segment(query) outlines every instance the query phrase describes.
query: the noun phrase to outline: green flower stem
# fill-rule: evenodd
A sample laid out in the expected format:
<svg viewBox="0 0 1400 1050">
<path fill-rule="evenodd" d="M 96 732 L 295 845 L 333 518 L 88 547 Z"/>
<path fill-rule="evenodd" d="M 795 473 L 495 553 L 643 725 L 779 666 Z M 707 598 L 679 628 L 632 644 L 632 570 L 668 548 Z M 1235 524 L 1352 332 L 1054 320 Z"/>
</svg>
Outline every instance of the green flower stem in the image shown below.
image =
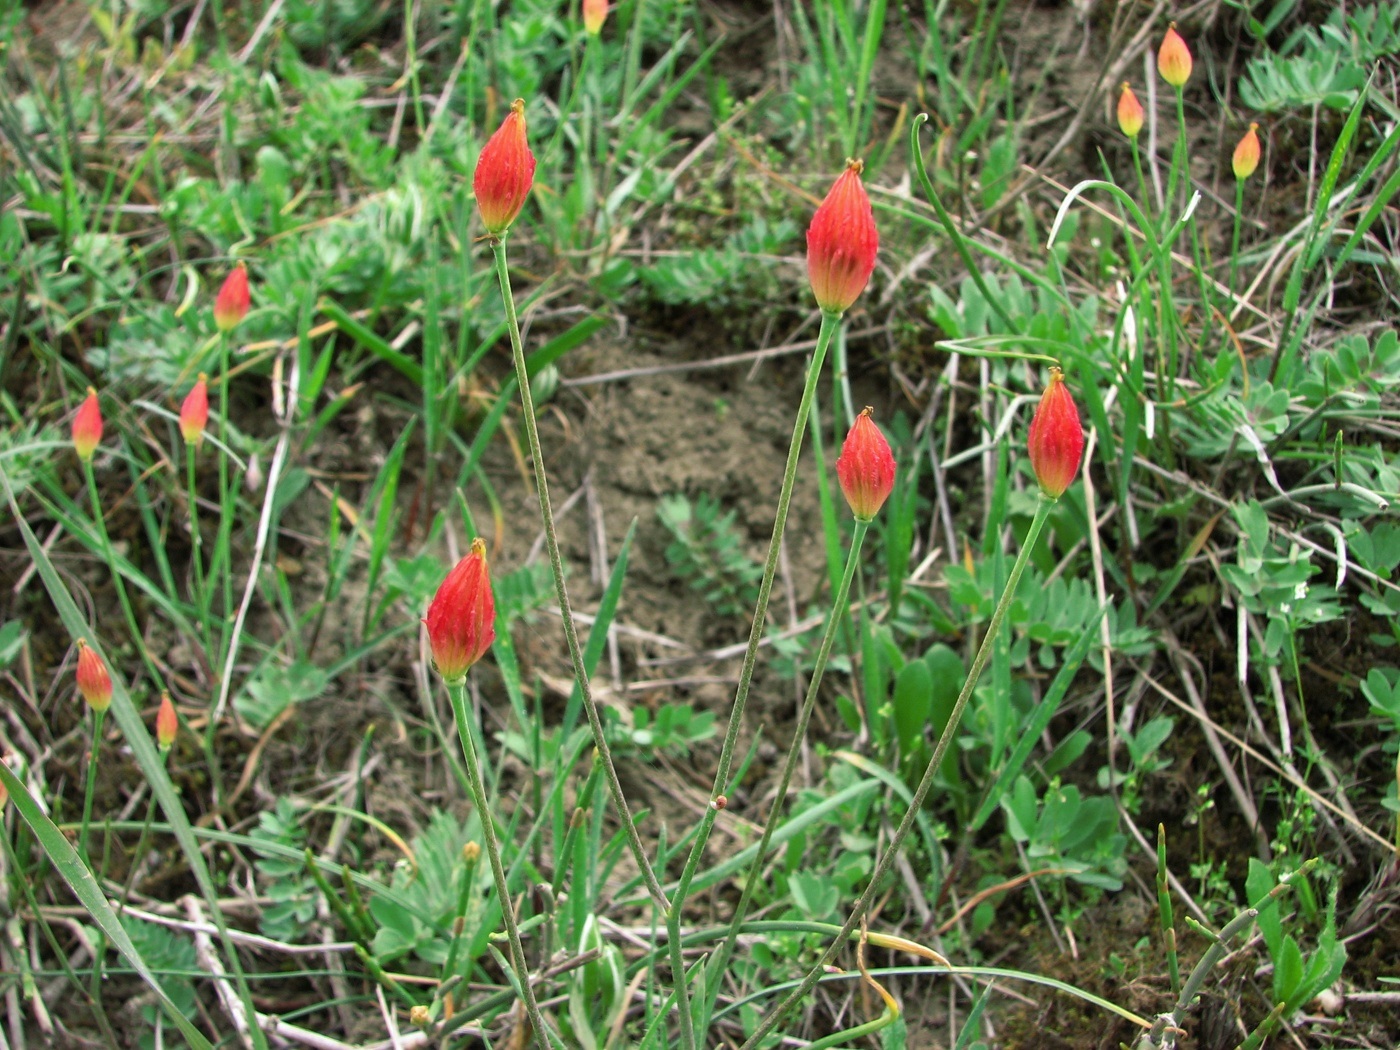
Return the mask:
<svg viewBox="0 0 1400 1050">
<path fill-rule="evenodd" d="M 201 535 L 198 518 L 196 479 L 196 444 L 186 443 L 187 479 L 187 495 L 192 547 L 191 561 L 194 590 L 194 604 L 199 616 L 199 624 L 203 637 L 207 659 L 213 664 L 215 656 L 210 650 L 212 639 L 210 635 L 208 617 L 209 612 L 204 575 Z"/>
<path fill-rule="evenodd" d="M 83 465 L 93 516 L 107 566 L 133 642 L 157 688 L 163 688 L 163 681 L 143 641 L 143 637 L 128 595 L 123 578 L 119 570 L 109 536 L 93 470 L 90 461 L 85 461 Z"/>
<path fill-rule="evenodd" d="M 711 1006 L 720 986 L 719 977 L 725 973 L 768 852 L 769 845 L 775 828 L 780 821 L 791 778 L 801 752 L 801 746 L 837 633 L 845 615 L 850 586 L 859 562 L 859 556 L 870 522 L 857 519 L 844 571 L 831 605 L 815 664 L 779 781 L 776 796 L 771 807 L 757 851 L 748 873 L 726 937 L 708 972 L 707 1005 Z"/>
<path fill-rule="evenodd" d="M 84 802 L 77 846 L 78 854 L 91 870 L 92 866 L 88 851 L 88 837 L 101 739 L 106 711 L 93 709 L 93 733 L 84 794 Z"/>
<path fill-rule="evenodd" d="M 1136 135 L 1129 139 L 1134 169 L 1136 176 L 1139 197 L 1144 207 L 1150 207 L 1149 196 L 1142 166 L 1140 153 Z M 1129 242 L 1132 238 L 1128 237 Z"/>
<path fill-rule="evenodd" d="M 767 607 L 775 576 L 800 453 L 819 377 L 828 348 L 841 320 L 841 314 L 823 311 L 821 326 L 806 380 L 791 439 L 768 554 L 755 608 L 754 617 L 714 782 L 712 796 L 725 794 L 738 736 L 757 660 L 759 646 L 765 632 Z M 703 818 L 674 896 L 677 906 L 684 901 L 718 811 L 711 805 Z"/>
<path fill-rule="evenodd" d="M 889 845 L 880 858 L 861 897 L 827 950 L 798 986 L 769 1013 L 740 1050 L 754 1050 L 783 1019 L 792 1007 L 807 995 L 825 973 L 825 969 L 860 923 L 893 863 L 895 857 L 919 815 L 976 684 L 989 657 L 1032 550 L 1056 500 L 1042 492 L 1026 539 L 1022 546 L 954 707 L 925 770 L 914 796 Z"/>
<path fill-rule="evenodd" d="M 1178 137 L 1174 144 L 1172 161 L 1169 171 L 1167 192 L 1164 199 L 1161 229 L 1165 230 L 1170 223 L 1170 216 L 1176 207 L 1176 191 L 1177 183 L 1187 159 L 1186 146 L 1186 125 L 1185 121 L 1183 91 L 1181 87 L 1175 87 Z M 1189 185 L 1189 170 L 1186 174 Z"/>
<path fill-rule="evenodd" d="M 122 907 L 125 907 L 134 886 L 134 880 L 140 865 L 140 859 L 150 836 L 157 800 L 153 791 L 148 803 L 146 815 L 138 839 L 136 847 L 132 854 L 132 865 L 122 892 Z M 168 759 L 168 749 L 160 752 L 161 765 L 166 766 Z"/>
<path fill-rule="evenodd" d="M 1241 234 L 1244 181 L 1236 178 L 1235 195 L 1235 203 L 1230 258 L 1229 277 L 1227 287 L 1230 298 L 1227 308 L 1232 312 L 1235 304 L 1235 296 L 1238 265 L 1238 256 Z"/>
<path fill-rule="evenodd" d="M 464 857 L 457 906 L 454 916 L 453 935 L 448 955 L 441 972 L 441 980 L 445 982 L 451 979 L 455 971 L 456 963 L 462 941 L 466 915 L 469 907 L 471 893 L 476 875 L 477 856 Z"/>
<path fill-rule="evenodd" d="M 477 811 L 503 917 L 517 979 L 536 1040 L 544 1050 L 549 1050 L 550 1044 L 540 1010 L 534 994 L 507 883 L 494 825 L 468 720 L 471 716 L 467 709 L 465 697 L 465 679 L 446 682 L 461 745 L 465 757 L 470 788 Z"/>
<path fill-rule="evenodd" d="M 218 651 L 211 654 L 211 664 L 221 665 L 225 648 L 229 641 L 234 609 L 230 544 L 236 498 L 231 498 L 229 483 L 229 463 L 230 435 L 229 431 L 230 339 L 228 332 L 221 332 L 219 337 L 220 347 L 219 443 L 218 474 L 219 519 L 215 550 L 211 562 L 211 576 L 217 576 L 222 584 L 223 607 L 220 619 L 221 627 Z M 206 750 L 210 750 L 217 726 L 211 717 L 206 732 Z M 209 610 L 205 609 L 200 611 L 204 620 L 208 623 Z"/>
<path fill-rule="evenodd" d="M 801 449 L 818 381 L 829 345 L 841 322 L 842 314 L 823 310 L 818 339 L 808 371 L 789 447 L 768 554 L 755 608 L 753 621 L 712 791 L 712 802 L 701 818 L 690 852 L 667 913 L 668 942 L 679 945 L 680 914 L 718 812 L 715 800 L 726 793 L 736 745 L 757 660 L 758 650 L 766 628 L 768 602 L 775 577 Z"/>
<path fill-rule="evenodd" d="M 629 846 L 653 901 L 663 913 L 670 914 L 671 906 L 649 860 L 621 786 L 599 712 L 593 698 L 567 591 L 562 558 L 559 549 L 542 451 L 503 240 L 493 238 L 491 245 L 505 312 L 541 515 L 560 613 L 574 676 L 580 689 L 583 707 L 587 714 L 594 742 L 606 776 L 611 797 L 623 824 Z M 685 969 L 679 938 L 672 938 L 670 943 L 671 963 L 677 980 L 683 1050 L 695 1050 L 688 996 L 683 990 Z"/>
</svg>

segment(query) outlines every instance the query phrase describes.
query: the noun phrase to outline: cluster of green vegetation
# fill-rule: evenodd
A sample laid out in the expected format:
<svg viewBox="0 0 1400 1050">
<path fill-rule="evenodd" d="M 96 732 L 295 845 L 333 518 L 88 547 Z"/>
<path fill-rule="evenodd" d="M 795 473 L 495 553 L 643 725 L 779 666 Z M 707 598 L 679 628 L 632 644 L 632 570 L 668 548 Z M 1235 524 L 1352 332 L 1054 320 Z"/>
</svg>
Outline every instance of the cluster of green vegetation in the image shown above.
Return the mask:
<svg viewBox="0 0 1400 1050">
<path fill-rule="evenodd" d="M 1098 24 L 997 3 L 619 1 L 591 34 L 580 0 L 68 0 L 0 8 L 0 485 L 5 502 L 0 711 L 0 1046 L 84 1038 L 107 1045 L 697 1047 L 1013 1045 L 1019 1018 L 1004 986 L 1044 1001 L 1084 1045 L 1172 1046 L 1237 950 L 1228 1043 L 1320 1045 L 1309 1015 L 1324 1008 L 1359 1041 L 1384 1031 L 1395 936 L 1374 918 L 1400 851 L 1400 525 L 1400 349 L 1394 202 L 1400 190 L 1400 112 L 1386 90 L 1400 63 L 1400 6 L 1380 1 L 1309 23 L 1301 5 L 1226 4 L 1213 26 L 1177 25 L 1197 68 L 1143 84 L 1167 27 L 1122 6 Z M 556 545 L 554 523 L 616 514 L 591 475 L 567 473 L 573 435 L 603 410 L 625 432 L 629 390 L 649 369 L 601 370 L 616 341 L 679 346 L 668 375 L 724 373 L 797 421 L 791 446 L 753 451 L 745 490 L 796 492 L 813 513 L 787 521 L 786 610 L 769 609 L 787 502 L 763 559 L 772 513 L 674 479 L 659 456 L 653 506 L 621 535 Z M 871 287 L 845 314 L 816 311 L 803 273 L 804 229 L 846 157 L 860 157 L 882 242 Z M 435 677 L 419 623 L 453 561 L 480 535 L 491 555 L 496 642 L 464 684 Z M 484 235 L 472 184 L 480 152 L 517 98 L 525 99 L 535 187 L 505 243 Z M 1050 364 L 1065 369 L 1087 433 L 1083 472 L 1055 502 L 1040 496 L 1024 443 Z M 891 495 L 870 524 L 846 513 L 832 460 L 867 399 L 899 463 Z M 80 639 L 112 672 L 111 716 L 73 698 Z M 667 637 L 632 609 L 701 605 L 707 640 Z M 210 307 L 235 266 L 247 267 L 252 308 L 227 324 Z M 104 421 L 95 456 L 74 456 L 71 427 L 92 388 Z M 182 438 L 181 403 L 207 373 L 211 412 L 202 444 Z M 797 366 L 762 361 L 779 331 L 810 355 L 801 409 Z M 1125 74 L 1147 107 L 1140 132 L 1111 118 Z M 755 441 L 719 402 L 694 428 Z M 1131 896 L 1150 916 L 1110 937 L 1104 915 Z M 1258 170 L 1229 158 L 1254 121 L 1264 144 Z M 181 715 L 173 747 L 152 735 L 163 693 Z M 550 513 L 543 488 L 567 476 L 579 489 Z M 1054 70 L 1074 66 L 1087 95 L 1065 95 Z"/>
</svg>

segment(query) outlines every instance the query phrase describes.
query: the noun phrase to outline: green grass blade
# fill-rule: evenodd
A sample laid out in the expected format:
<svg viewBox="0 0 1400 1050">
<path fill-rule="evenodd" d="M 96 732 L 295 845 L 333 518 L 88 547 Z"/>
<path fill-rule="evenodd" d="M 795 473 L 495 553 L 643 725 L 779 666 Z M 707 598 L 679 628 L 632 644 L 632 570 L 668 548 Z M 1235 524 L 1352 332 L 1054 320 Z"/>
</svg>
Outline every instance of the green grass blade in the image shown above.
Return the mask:
<svg viewBox="0 0 1400 1050">
<path fill-rule="evenodd" d="M 219 895 L 200 851 L 187 816 L 150 735 L 118 675 L 112 675 L 113 694 L 110 711 L 169 821 L 192 873 L 204 897 L 225 949 L 240 999 L 248 1017 L 254 1017 L 256 1013 L 237 953 L 227 935 L 227 928 L 219 903 Z M 72 638 L 86 638 L 94 651 L 109 667 L 113 666 L 81 613 L 46 552 L 25 519 L 14 497 L 7 472 L 0 466 L 0 483 L 35 566 L 66 630 Z M 266 1037 L 254 1024 L 250 1029 L 256 1048 L 267 1050 Z"/>
<path fill-rule="evenodd" d="M 31 796 L 23 782 L 16 778 L 6 765 L 0 762 L 0 784 L 4 785 L 17 810 L 31 829 L 55 867 L 107 938 L 155 993 L 166 1013 L 196 1050 L 213 1050 L 211 1043 L 198 1031 L 168 997 L 132 942 L 94 877 L 62 832 L 48 817 Z"/>
</svg>

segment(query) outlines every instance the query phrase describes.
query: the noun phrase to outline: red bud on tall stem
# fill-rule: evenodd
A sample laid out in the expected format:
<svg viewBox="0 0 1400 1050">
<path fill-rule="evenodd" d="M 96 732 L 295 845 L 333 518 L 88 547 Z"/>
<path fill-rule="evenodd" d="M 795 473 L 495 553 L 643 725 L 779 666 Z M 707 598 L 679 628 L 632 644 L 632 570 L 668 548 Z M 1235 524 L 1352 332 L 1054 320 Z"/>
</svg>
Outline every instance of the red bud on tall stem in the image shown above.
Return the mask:
<svg viewBox="0 0 1400 1050">
<path fill-rule="evenodd" d="M 224 281 L 216 298 L 213 311 L 216 325 L 221 332 L 228 333 L 237 327 L 248 313 L 250 306 L 250 292 L 246 264 L 240 260 Z"/>
<path fill-rule="evenodd" d="M 852 305 L 865 288 L 874 269 L 878 247 L 878 236 L 869 199 L 861 181 L 863 163 L 851 159 L 814 215 L 807 234 L 809 278 L 814 295 L 822 310 L 829 313 L 842 313 Z"/>
<path fill-rule="evenodd" d="M 486 559 L 484 540 L 473 539 L 470 553 L 463 557 L 444 580 L 431 603 L 424 620 L 435 665 L 444 679 L 450 682 L 459 681 L 490 647 L 494 639 L 494 602 Z"/>
<path fill-rule="evenodd" d="M 81 461 L 90 462 L 102 438 L 104 426 L 97 393 L 94 388 L 89 387 L 85 398 L 74 417 L 72 425 L 72 440 L 74 448 Z"/>
<path fill-rule="evenodd" d="M 474 175 L 473 184 L 479 210 L 488 234 L 498 239 L 503 236 L 518 216 L 532 187 L 536 163 L 528 144 L 524 99 L 516 99 L 501 125 L 481 150 Z"/>
<path fill-rule="evenodd" d="M 1143 126 L 1145 114 L 1141 104 L 1132 90 L 1129 83 L 1125 81 L 1122 85 L 1121 92 L 1117 107 L 1117 117 L 1120 128 L 1126 137 L 1133 139 L 1137 137 Z"/>
<path fill-rule="evenodd" d="M 582 16 L 585 29 L 588 34 L 594 36 L 598 36 L 606 19 L 609 6 L 607 0 L 582 0 Z"/>
<path fill-rule="evenodd" d="M 1236 179 L 1242 181 L 1248 178 L 1257 170 L 1261 155 L 1261 144 L 1257 134 L 1258 123 L 1251 123 L 1248 130 L 1238 143 L 1232 157 L 1232 169 Z"/>
<path fill-rule="evenodd" d="M 198 448 L 202 441 L 208 421 L 209 411 L 207 376 L 200 372 L 196 383 L 188 393 L 182 404 L 179 422 L 182 435 L 186 444 Z"/>
<path fill-rule="evenodd" d="M 869 522 L 875 517 L 889 496 L 894 486 L 896 467 L 888 442 L 872 418 L 873 410 L 867 406 L 857 417 L 846 438 L 836 464 L 840 487 L 857 519 Z"/>
<path fill-rule="evenodd" d="M 1169 84 L 1178 89 L 1183 87 L 1191 75 L 1193 64 L 1192 56 L 1184 40 L 1176 30 L 1176 25 L 1173 21 L 1169 26 L 1158 52 L 1158 70 L 1163 79 Z"/>
<path fill-rule="evenodd" d="M 174 743 L 178 730 L 178 715 L 168 692 L 163 691 L 156 721 L 156 736 L 158 748 L 162 752 L 168 751 Z"/>
<path fill-rule="evenodd" d="M 113 690 L 111 679 L 108 671 L 100 656 L 88 646 L 85 639 L 79 639 L 76 680 L 79 692 L 91 708 L 96 711 L 104 711 L 110 706 Z"/>
<path fill-rule="evenodd" d="M 1077 409 L 1059 368 L 1052 368 L 1050 383 L 1043 395 L 1030 426 L 1028 449 L 1032 467 L 1043 492 L 1054 499 L 1060 497 L 1074 479 L 1079 467 L 1084 444 L 1084 434 Z"/>
</svg>

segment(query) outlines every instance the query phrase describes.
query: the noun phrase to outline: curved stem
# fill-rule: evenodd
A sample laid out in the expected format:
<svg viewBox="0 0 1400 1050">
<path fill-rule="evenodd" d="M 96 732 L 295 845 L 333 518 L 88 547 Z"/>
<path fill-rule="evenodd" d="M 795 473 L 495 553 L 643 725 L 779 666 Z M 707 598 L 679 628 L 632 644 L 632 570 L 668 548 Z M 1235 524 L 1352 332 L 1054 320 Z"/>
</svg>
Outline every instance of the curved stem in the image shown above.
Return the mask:
<svg viewBox="0 0 1400 1050">
<path fill-rule="evenodd" d="M 1002 304 L 999 296 L 992 293 L 973 257 L 964 236 L 945 207 L 927 175 L 919 139 L 919 129 L 928 119 L 928 115 L 921 113 L 914 118 L 910 133 L 910 149 L 916 172 L 925 193 L 958 252 L 968 273 L 989 305 L 1010 332 L 1019 333 L 1023 330 L 1012 318 Z"/>
<path fill-rule="evenodd" d="M 774 830 L 781 817 L 790 783 L 839 626 L 844 618 L 851 583 L 859 562 L 859 555 L 870 523 L 857 519 L 844 571 L 831 605 L 815 664 L 772 804 L 757 851 L 750 866 L 728 933 L 711 966 L 707 990 L 707 1007 L 711 1006 L 719 987 L 719 976 L 725 973 L 768 851 Z"/>
<path fill-rule="evenodd" d="M 978 679 L 989 657 L 1032 550 L 1056 500 L 1041 492 L 1029 532 L 1018 555 L 966 679 L 909 806 L 888 847 L 880 857 L 865 889 L 830 946 L 800 984 L 771 1011 L 740 1049 L 754 1050 L 783 1019 L 790 1009 L 810 992 L 862 919 L 920 813 Z"/>
<path fill-rule="evenodd" d="M 671 906 L 649 860 L 621 786 L 597 706 L 593 698 L 568 595 L 549 494 L 547 479 L 514 300 L 510 285 L 504 242 L 496 238 L 491 245 L 505 312 L 544 532 L 567 646 L 575 679 L 578 684 L 596 748 L 604 769 L 611 797 L 624 827 L 628 843 L 653 902 L 665 914 L 669 914 Z M 672 938 L 671 960 L 677 987 L 682 1022 L 681 1029 L 684 1050 L 694 1050 L 694 1039 L 680 942 Z"/>
<path fill-rule="evenodd" d="M 461 745 L 466 761 L 469 784 L 482 829 L 483 839 L 490 863 L 506 930 L 517 980 L 537 1042 L 545 1050 L 549 1050 L 550 1042 L 534 993 L 496 837 L 493 814 L 490 809 L 468 720 L 471 716 L 466 707 L 464 680 L 446 682 Z"/>
</svg>

